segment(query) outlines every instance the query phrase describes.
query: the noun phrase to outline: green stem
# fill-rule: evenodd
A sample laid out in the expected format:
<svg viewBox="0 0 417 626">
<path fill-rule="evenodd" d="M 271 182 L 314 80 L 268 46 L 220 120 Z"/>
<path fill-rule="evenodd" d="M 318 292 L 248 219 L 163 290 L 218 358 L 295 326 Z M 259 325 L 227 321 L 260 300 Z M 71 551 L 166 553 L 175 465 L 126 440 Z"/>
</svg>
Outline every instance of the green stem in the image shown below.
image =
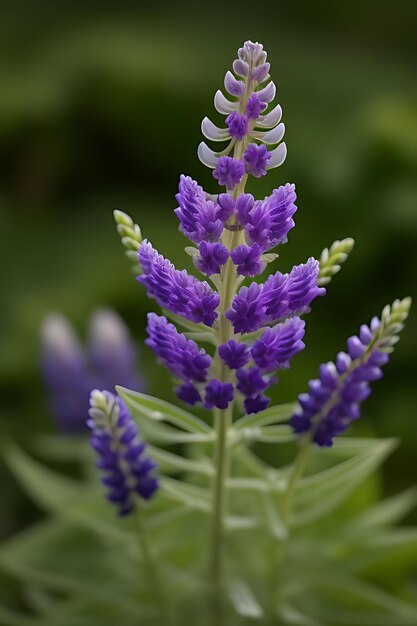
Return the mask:
<svg viewBox="0 0 417 626">
<path fill-rule="evenodd" d="M 149 546 L 148 535 L 145 520 L 139 503 L 136 508 L 135 514 L 135 518 L 138 532 L 137 535 L 145 566 L 145 571 L 141 573 L 142 577 L 147 578 L 149 585 L 149 589 L 155 603 L 160 613 L 160 617 L 164 619 L 164 623 L 166 623 L 166 610 L 164 594 L 163 594 L 157 569 L 154 559 Z"/>
</svg>

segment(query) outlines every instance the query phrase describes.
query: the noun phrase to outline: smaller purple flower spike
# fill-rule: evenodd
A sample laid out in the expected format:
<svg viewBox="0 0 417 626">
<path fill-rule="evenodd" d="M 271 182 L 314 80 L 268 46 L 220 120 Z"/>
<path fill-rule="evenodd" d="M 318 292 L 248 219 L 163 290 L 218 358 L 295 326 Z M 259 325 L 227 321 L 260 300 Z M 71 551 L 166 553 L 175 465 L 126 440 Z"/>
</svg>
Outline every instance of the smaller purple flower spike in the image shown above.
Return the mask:
<svg viewBox="0 0 417 626">
<path fill-rule="evenodd" d="M 260 285 L 253 283 L 248 287 L 242 287 L 239 292 L 235 297 L 232 304 L 232 308 L 225 315 L 233 325 L 236 333 L 247 333 L 257 330 L 261 327 L 265 317 L 265 307 L 260 303 L 262 291 Z"/>
<path fill-rule="evenodd" d="M 217 241 L 220 239 L 224 225 L 223 220 L 218 217 L 219 207 L 212 201 L 207 199 L 202 187 L 189 177 L 183 175 L 180 177 L 179 190 L 176 199 L 180 206 L 174 211 L 180 221 L 180 230 L 191 240 L 196 243 L 203 241 Z"/>
<path fill-rule="evenodd" d="M 265 312 L 266 318 L 270 321 L 277 320 L 286 317 L 289 313 L 287 289 L 288 274 L 283 274 L 279 271 L 274 274 L 269 276 L 267 280 L 262 287 L 262 294 L 260 300 L 261 304 L 265 307 Z"/>
<path fill-rule="evenodd" d="M 225 246 L 219 242 L 215 243 L 211 243 L 203 241 L 199 245 L 199 254 L 195 254 L 193 258 L 194 265 L 199 271 L 208 276 L 215 274 L 219 274 L 222 266 L 226 263 L 229 257 L 229 252 Z"/>
<path fill-rule="evenodd" d="M 244 276 L 249 276 L 253 277 L 262 273 L 265 267 L 265 263 L 260 260 L 260 258 L 262 251 L 261 247 L 257 244 L 250 246 L 243 244 L 233 250 L 231 254 L 232 261 L 237 267 L 237 274 Z"/>
<path fill-rule="evenodd" d="M 214 178 L 218 181 L 219 185 L 224 186 L 228 189 L 232 190 L 241 180 L 245 172 L 243 162 L 228 156 L 221 156 L 218 160 L 213 173 Z"/>
<path fill-rule="evenodd" d="M 89 321 L 88 344 L 89 365 L 94 374 L 94 386 L 113 389 L 116 383 L 134 390 L 144 389 L 144 382 L 140 379 L 135 370 L 135 365 L 137 354 L 127 327 L 119 316 L 111 310 L 102 309 L 94 313 Z"/>
<path fill-rule="evenodd" d="M 240 140 L 247 135 L 248 131 L 248 119 L 246 115 L 240 115 L 237 111 L 233 111 L 226 119 L 226 123 L 229 129 L 230 135 L 236 139 Z"/>
<path fill-rule="evenodd" d="M 294 184 L 287 184 L 280 187 L 273 192 L 271 196 L 266 197 L 263 202 L 257 202 L 249 214 L 245 226 L 245 233 L 248 243 L 258 243 L 265 250 L 272 248 L 286 241 L 288 233 L 294 226 L 293 215 L 297 209 L 295 203 L 296 197 Z"/>
<path fill-rule="evenodd" d="M 51 314 L 45 318 L 42 328 L 42 367 L 44 381 L 52 414 L 60 431 L 69 434 L 84 434 L 88 428 L 86 423 L 91 389 L 98 386 L 112 389 L 117 384 L 137 390 L 144 390 L 144 382 L 138 374 L 136 366 L 136 351 L 128 330 L 120 317 L 114 311 L 103 309 L 95 312 L 90 319 L 88 331 L 88 344 L 86 349 L 80 342 L 68 320 L 63 315 Z"/>
<path fill-rule="evenodd" d="M 296 354 L 304 349 L 305 345 L 302 340 L 304 335 L 305 322 L 298 317 L 294 317 L 272 328 L 267 328 L 262 335 L 254 344 L 251 350 L 251 354 L 254 361 L 258 367 L 265 371 L 274 371 L 279 368 L 284 368 L 289 367 L 290 359 Z"/>
<path fill-rule="evenodd" d="M 268 407 L 270 403 L 270 398 L 263 395 L 259 395 L 252 398 L 246 398 L 244 402 L 244 406 L 247 414 L 258 413 L 264 410 Z"/>
<path fill-rule="evenodd" d="M 88 425 L 91 430 L 91 445 L 96 452 L 98 457 L 97 468 L 103 473 L 102 482 L 107 487 L 107 499 L 118 507 L 119 515 L 124 516 L 132 512 L 138 504 L 138 497 L 148 500 L 153 496 L 158 488 L 158 481 L 154 474 L 156 463 L 150 458 L 144 456 L 146 445 L 139 437 L 138 429 L 136 425 L 122 400 L 108 391 L 100 391 L 96 389 L 91 392 Z"/>
<path fill-rule="evenodd" d="M 247 102 L 245 112 L 249 119 L 256 120 L 265 109 L 267 107 L 267 103 L 261 101 L 257 94 L 253 93 L 249 98 Z"/>
<path fill-rule="evenodd" d="M 216 309 L 219 303 L 219 295 L 213 291 L 206 282 L 201 282 L 194 277 L 189 275 L 185 270 L 181 271 L 177 270 L 171 262 L 167 260 L 154 249 L 150 243 L 145 240 L 141 245 L 138 255 L 138 260 L 144 273 L 136 279 L 146 287 L 150 297 L 154 297 L 160 306 L 167 308 L 176 314 L 196 323 L 203 323 L 211 327 L 217 317 Z"/>
<path fill-rule="evenodd" d="M 221 382 L 216 379 L 212 379 L 208 384 L 205 391 L 205 400 L 204 405 L 206 409 L 211 409 L 215 407 L 223 410 L 227 408 L 229 404 L 233 399 L 233 385 L 229 383 L 225 383 Z"/>
<path fill-rule="evenodd" d="M 230 340 L 225 344 L 219 345 L 218 352 L 220 357 L 226 364 L 230 369 L 239 369 L 246 365 L 250 358 L 250 352 L 248 348 L 245 344 L 236 342 L 235 340 Z"/>
<path fill-rule="evenodd" d="M 206 380 L 208 370 L 212 360 L 210 356 L 206 354 L 204 350 L 200 350 L 196 343 L 178 332 L 173 324 L 169 323 L 165 317 L 156 315 L 155 313 L 148 313 L 148 321 L 147 330 L 149 337 L 144 342 L 150 347 L 172 373 L 179 378 L 185 381 L 197 381 L 202 382 Z"/>
<path fill-rule="evenodd" d="M 347 339 L 347 352 L 340 352 L 337 356 L 336 361 L 322 364 L 319 369 L 319 378 L 309 382 L 309 391 L 300 395 L 298 399 L 299 407 L 290 420 L 291 425 L 297 433 L 307 433 L 318 446 L 331 446 L 334 437 L 345 432 L 352 421 L 360 418 L 360 406 L 371 392 L 370 383 L 382 377 L 381 367 L 389 361 L 389 353 L 399 338 L 398 334 L 402 329 L 412 301 L 407 298 L 402 301 L 395 301 L 391 307 L 385 307 L 381 320 L 374 318 L 369 326 L 362 325 L 359 335 Z"/>
<path fill-rule="evenodd" d="M 259 145 L 252 143 L 247 146 L 244 155 L 244 164 L 246 173 L 250 174 L 256 178 L 259 178 L 266 175 L 268 163 L 271 157 L 270 153 L 267 149 L 265 145 Z"/>
<path fill-rule="evenodd" d="M 200 393 L 196 387 L 192 383 L 188 382 L 182 385 L 176 389 L 176 393 L 178 398 L 187 404 L 193 406 L 198 403 L 202 401 Z"/>
</svg>

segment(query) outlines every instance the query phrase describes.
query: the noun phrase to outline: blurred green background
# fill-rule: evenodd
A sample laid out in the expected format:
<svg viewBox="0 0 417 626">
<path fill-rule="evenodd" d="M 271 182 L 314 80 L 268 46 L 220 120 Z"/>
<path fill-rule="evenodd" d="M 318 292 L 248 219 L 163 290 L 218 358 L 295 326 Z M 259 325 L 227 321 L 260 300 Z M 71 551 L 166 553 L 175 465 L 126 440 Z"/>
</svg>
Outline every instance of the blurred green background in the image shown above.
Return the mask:
<svg viewBox="0 0 417 626">
<path fill-rule="evenodd" d="M 262 40 L 269 55 L 287 130 L 288 159 L 283 166 L 249 188 L 259 198 L 286 181 L 296 182 L 298 197 L 297 228 L 291 233 L 289 245 L 282 247 L 277 267 L 286 271 L 340 238 L 353 235 L 357 244 L 346 266 L 330 285 L 327 297 L 316 303 L 308 320 L 307 349 L 282 376 L 272 395 L 275 402 L 292 400 L 305 386 L 321 361 L 332 358 L 350 334 L 395 298 L 414 293 L 417 275 L 417 37 L 417 7 L 415 1 L 346 3 L 300 0 L 296 2 L 221 7 L 214 4 L 139 7 L 140 3 L 88 3 L 89 8 L 75 3 L 1 3 L 0 14 L 0 200 L 1 300 L 0 348 L 1 438 L 12 437 L 28 446 L 35 433 L 55 429 L 46 409 L 39 368 L 39 329 L 44 315 L 53 310 L 65 313 L 82 333 L 88 316 L 98 306 L 113 306 L 126 320 L 139 344 L 143 341 L 146 312 L 154 307 L 132 276 L 114 228 L 112 211 L 115 207 L 129 212 L 158 249 L 181 267 L 191 267 L 173 212 L 178 175 L 187 173 L 213 193 L 217 183 L 196 158 L 201 119 L 206 115 L 216 121 L 212 100 L 244 39 Z M 388 492 L 415 483 L 417 447 L 415 361 L 417 334 L 414 311 L 384 379 L 366 405 L 363 421 L 353 431 L 400 437 L 403 443 L 385 467 Z M 1 536 L 9 535 L 37 515 L 9 473 L 1 467 Z M 152 391 L 172 399 L 168 375 L 156 364 L 150 350 L 142 348 L 141 364 Z"/>
</svg>

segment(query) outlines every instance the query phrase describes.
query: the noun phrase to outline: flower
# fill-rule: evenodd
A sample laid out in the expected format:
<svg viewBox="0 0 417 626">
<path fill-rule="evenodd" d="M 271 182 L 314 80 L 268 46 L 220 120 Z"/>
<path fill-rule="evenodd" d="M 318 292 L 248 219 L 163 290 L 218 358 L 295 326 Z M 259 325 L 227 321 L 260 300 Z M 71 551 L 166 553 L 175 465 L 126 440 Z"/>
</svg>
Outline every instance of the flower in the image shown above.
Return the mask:
<svg viewBox="0 0 417 626">
<path fill-rule="evenodd" d="M 233 250 L 231 254 L 232 261 L 237 267 L 237 274 L 244 276 L 256 276 L 263 272 L 266 264 L 260 260 L 260 258 L 262 251 L 261 247 L 257 244 L 250 246 L 243 244 Z"/>
<path fill-rule="evenodd" d="M 242 115 L 235 111 L 233 111 L 226 119 L 226 123 L 229 129 L 230 135 L 240 141 L 248 132 L 248 118 L 246 115 Z"/>
<path fill-rule="evenodd" d="M 267 107 L 267 103 L 261 101 L 257 94 L 253 93 L 249 98 L 247 102 L 245 112 L 249 119 L 256 120 L 262 112 Z"/>
<path fill-rule="evenodd" d="M 248 333 L 259 329 L 264 321 L 265 317 L 265 308 L 260 303 L 260 299 L 262 292 L 261 286 L 256 283 L 252 283 L 249 287 L 242 287 L 232 302 L 232 308 L 225 315 L 233 325 L 235 333 Z"/>
<path fill-rule="evenodd" d="M 245 410 L 247 414 L 253 413 L 257 413 L 267 408 L 270 403 L 270 399 L 266 396 L 262 395 L 256 395 L 258 396 L 246 398 L 244 401 Z"/>
<path fill-rule="evenodd" d="M 258 145 L 254 143 L 249 144 L 244 153 L 244 164 L 246 173 L 253 175 L 256 179 L 266 175 L 268 163 L 271 157 L 271 155 L 265 145 Z"/>
<path fill-rule="evenodd" d="M 150 458 L 144 456 L 146 445 L 139 437 L 138 429 L 123 401 L 112 393 L 95 389 L 91 392 L 89 416 L 87 423 L 91 431 L 91 446 L 96 451 L 98 458 L 97 468 L 103 473 L 102 482 L 107 487 L 107 499 L 118 506 L 119 515 L 124 516 L 133 511 L 137 505 L 138 496 L 146 500 L 150 499 L 155 493 L 158 488 L 158 481 L 153 472 L 157 464 Z"/>
<path fill-rule="evenodd" d="M 177 270 L 171 262 L 167 260 L 154 249 L 150 243 L 144 240 L 139 250 L 138 257 L 143 273 L 136 279 L 147 288 L 149 297 L 154 297 L 160 306 L 167 308 L 176 314 L 197 323 L 202 322 L 210 327 L 217 317 L 216 309 L 219 303 L 219 295 L 212 290 L 206 282 L 200 282 L 194 277 L 189 275 L 185 270 L 181 271 Z"/>
<path fill-rule="evenodd" d="M 214 407 L 225 410 L 229 404 L 233 400 L 234 390 L 232 383 L 225 383 L 213 378 L 208 384 L 205 391 L 205 400 L 204 404 L 205 408 L 210 409 Z"/>
<path fill-rule="evenodd" d="M 279 368 L 288 367 L 290 359 L 296 354 L 304 349 L 305 345 L 302 340 L 304 334 L 305 322 L 298 317 L 294 317 L 272 328 L 267 328 L 255 343 L 251 349 L 251 355 L 257 366 L 263 370 L 269 371 L 273 371 Z"/>
<path fill-rule="evenodd" d="M 227 343 L 220 345 L 218 351 L 221 358 L 226 364 L 230 369 L 238 369 L 243 367 L 248 361 L 250 357 L 250 352 L 247 346 L 234 340 L 229 340 Z"/>
<path fill-rule="evenodd" d="M 261 202 L 257 202 L 248 214 L 245 223 L 245 232 L 246 238 L 249 243 L 257 243 L 265 250 L 269 249 L 285 241 L 289 231 L 295 226 L 294 222 L 292 218 L 297 209 L 295 203 L 296 197 L 294 184 L 286 184 L 273 191 L 272 195 L 266 198 Z"/>
<path fill-rule="evenodd" d="M 186 338 L 186 337 L 178 332 L 173 324 L 169 323 L 165 317 L 156 315 L 155 313 L 148 313 L 148 320 L 147 330 L 149 338 L 144 341 L 155 353 L 169 370 L 176 376 L 186 381 L 205 381 L 207 377 L 207 372 L 212 360 L 210 356 L 206 354 L 204 350 L 200 350 L 195 342 Z"/>
<path fill-rule="evenodd" d="M 318 446 L 331 446 L 334 437 L 345 432 L 351 422 L 360 417 L 360 404 L 371 394 L 370 383 L 382 377 L 382 366 L 388 362 L 390 351 L 398 339 L 398 334 L 402 329 L 411 304 L 410 298 L 401 301 L 395 301 L 392 306 L 384 309 L 381 319 L 373 318 L 369 326 L 362 325 L 358 336 L 352 336 L 347 341 L 347 351 L 338 353 L 335 361 L 322 364 L 319 369 L 319 378 L 309 382 L 309 391 L 300 395 L 298 399 L 299 406 L 289 422 L 297 433 L 308 433 Z"/>
<path fill-rule="evenodd" d="M 180 229 L 187 237 L 196 243 L 203 241 L 218 241 L 222 233 L 224 224 L 223 220 L 219 218 L 219 207 L 212 201 L 207 199 L 202 187 L 189 177 L 183 175 L 180 177 L 179 190 L 176 196 L 179 207 L 174 211 L 180 221 Z"/>
<path fill-rule="evenodd" d="M 197 269 L 208 276 L 220 273 L 221 266 L 225 264 L 229 257 L 229 252 L 223 244 L 219 243 L 209 243 L 204 241 L 199 244 L 199 254 L 196 254 L 193 258 L 193 262 Z"/>
<path fill-rule="evenodd" d="M 227 156 L 223 156 L 218 159 L 218 161 L 213 173 L 214 178 L 218 180 L 219 185 L 225 186 L 229 189 L 233 189 L 240 181 L 244 174 L 244 166 L 242 161 Z"/>
<path fill-rule="evenodd" d="M 110 389 L 119 384 L 137 390 L 143 390 L 145 384 L 138 374 L 136 366 L 136 351 L 128 330 L 119 316 L 114 311 L 102 309 L 95 312 L 89 321 L 88 340 L 86 349 L 81 343 L 67 319 L 63 315 L 53 314 L 46 317 L 43 323 L 41 340 L 42 348 L 41 360 L 43 377 L 52 413 L 61 432 L 74 434 L 86 431 L 86 417 L 88 412 L 90 391 L 95 387 L 106 387 Z"/>
</svg>

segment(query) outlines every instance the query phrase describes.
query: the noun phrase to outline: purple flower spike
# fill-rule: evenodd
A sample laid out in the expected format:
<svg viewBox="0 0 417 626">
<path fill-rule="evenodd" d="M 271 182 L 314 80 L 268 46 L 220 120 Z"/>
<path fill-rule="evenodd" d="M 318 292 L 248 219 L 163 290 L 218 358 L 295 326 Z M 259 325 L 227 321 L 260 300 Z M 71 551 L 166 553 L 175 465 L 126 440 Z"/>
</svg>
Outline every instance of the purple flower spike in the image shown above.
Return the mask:
<svg viewBox="0 0 417 626">
<path fill-rule="evenodd" d="M 243 244 L 234 249 L 231 255 L 232 261 L 237 267 L 237 271 L 239 275 L 254 277 L 262 273 L 265 267 L 265 263 L 260 260 L 260 258 L 262 251 L 261 247 L 257 244 L 250 246 Z"/>
<path fill-rule="evenodd" d="M 266 396 L 262 395 L 258 395 L 253 398 L 245 398 L 244 404 L 245 410 L 247 414 L 258 413 L 263 410 L 267 408 L 270 403 L 270 399 Z"/>
<path fill-rule="evenodd" d="M 146 287 L 150 297 L 154 297 L 160 306 L 165 307 L 177 314 L 196 323 L 202 322 L 210 327 L 217 317 L 216 309 L 219 303 L 219 295 L 212 290 L 206 282 L 201 282 L 184 271 L 176 270 L 172 263 L 163 257 L 145 240 L 139 250 L 138 259 L 144 273 L 136 279 Z"/>
<path fill-rule="evenodd" d="M 230 135 L 238 140 L 240 140 L 248 134 L 248 119 L 246 115 L 242 115 L 235 111 L 232 111 L 226 119 L 226 123 L 229 129 Z"/>
<path fill-rule="evenodd" d="M 230 340 L 225 344 L 220 345 L 218 351 L 221 358 L 226 364 L 230 369 L 239 369 L 246 365 L 249 360 L 250 356 L 249 350 L 245 344 L 234 341 L 235 340 Z"/>
<path fill-rule="evenodd" d="M 218 181 L 219 185 L 228 187 L 226 189 L 233 189 L 240 181 L 244 174 L 244 167 L 243 162 L 227 156 L 223 156 L 218 159 L 217 164 L 213 172 L 213 176 Z"/>
<path fill-rule="evenodd" d="M 156 354 L 170 371 L 176 376 L 186 381 L 198 381 L 202 382 L 206 380 L 207 372 L 212 360 L 210 356 L 206 354 L 204 350 L 200 350 L 195 342 L 186 338 L 186 337 L 178 332 L 173 324 L 169 323 L 165 317 L 156 315 L 155 313 L 149 313 L 147 330 L 149 338 L 144 341 Z"/>
<path fill-rule="evenodd" d="M 207 200 L 203 189 L 193 180 L 189 176 L 180 176 L 179 191 L 176 197 L 179 207 L 174 211 L 180 221 L 180 230 L 190 239 L 196 243 L 203 241 L 218 241 L 222 233 L 224 225 L 222 219 L 218 216 L 219 207 L 210 200 Z"/>
<path fill-rule="evenodd" d="M 192 406 L 202 401 L 201 396 L 198 390 L 192 383 L 188 382 L 189 383 L 185 383 L 176 390 L 177 397 L 184 402 Z"/>
<path fill-rule="evenodd" d="M 233 399 L 233 385 L 229 383 L 225 383 L 221 382 L 214 378 L 206 387 L 205 400 L 204 404 L 205 408 L 210 409 L 216 407 L 223 410 L 226 409 L 229 404 Z"/>
<path fill-rule="evenodd" d="M 270 153 L 267 149 L 265 145 L 259 145 L 252 143 L 247 146 L 244 155 L 244 164 L 246 173 L 250 174 L 256 178 L 259 178 L 266 175 L 268 163 L 271 157 Z"/>
<path fill-rule="evenodd" d="M 248 217 L 248 221 L 245 227 L 245 231 L 246 237 L 249 243 L 257 243 L 265 250 L 269 249 L 284 242 L 286 240 L 288 233 L 294 225 L 292 217 L 297 209 L 295 203 L 296 197 L 295 190 L 295 186 L 291 184 L 287 184 L 275 190 L 272 195 L 265 198 L 263 202 L 257 202 Z"/>
<path fill-rule="evenodd" d="M 273 371 L 279 368 L 289 367 L 290 359 L 296 354 L 304 349 L 305 345 L 302 340 L 304 334 L 305 322 L 299 318 L 295 317 L 290 319 L 285 322 L 274 327 L 266 329 L 260 339 L 256 341 L 251 350 L 251 355 L 257 366 L 266 371 Z"/>
<path fill-rule="evenodd" d="M 249 98 L 247 102 L 245 111 L 247 116 L 251 119 L 256 120 L 263 111 L 264 111 L 267 106 L 266 102 L 262 102 L 256 94 L 257 93 L 253 93 Z"/>
<path fill-rule="evenodd" d="M 124 403 L 121 399 L 107 391 L 94 390 L 91 394 L 88 425 L 91 430 L 91 445 L 96 452 L 98 457 L 97 467 L 103 474 L 102 482 L 107 488 L 107 499 L 118 506 L 119 515 L 124 516 L 135 510 L 137 496 L 146 500 L 152 497 L 158 488 L 158 481 L 153 472 L 156 466 L 155 462 L 148 457 L 143 457 L 147 445 L 140 440 L 138 429 Z"/>
<path fill-rule="evenodd" d="M 388 361 L 392 345 L 398 338 L 397 334 L 403 327 L 403 322 L 407 316 L 410 300 L 396 301 L 391 308 L 387 306 L 383 312 L 383 327 L 375 317 L 369 326 L 361 326 L 359 337 L 354 335 L 347 340 L 347 352 L 340 352 L 337 356 L 336 361 L 322 364 L 319 369 L 319 378 L 309 382 L 309 391 L 300 395 L 298 399 L 299 407 L 292 417 L 290 422 L 297 433 L 308 432 L 318 446 L 331 446 L 334 437 L 345 432 L 352 421 L 360 418 L 360 406 L 371 393 L 370 383 L 382 377 L 381 367 Z"/>
<path fill-rule="evenodd" d="M 225 315 L 233 325 L 236 333 L 247 333 L 257 330 L 261 326 L 265 316 L 265 309 L 261 302 L 261 288 L 257 283 L 253 283 L 248 287 L 242 287 L 239 292 L 235 297 L 230 310 Z"/>
<path fill-rule="evenodd" d="M 194 256 L 193 261 L 197 269 L 208 276 L 220 273 L 221 266 L 225 264 L 229 257 L 229 252 L 223 244 L 219 243 L 210 243 L 202 241 L 199 246 L 199 254 Z"/>
</svg>

